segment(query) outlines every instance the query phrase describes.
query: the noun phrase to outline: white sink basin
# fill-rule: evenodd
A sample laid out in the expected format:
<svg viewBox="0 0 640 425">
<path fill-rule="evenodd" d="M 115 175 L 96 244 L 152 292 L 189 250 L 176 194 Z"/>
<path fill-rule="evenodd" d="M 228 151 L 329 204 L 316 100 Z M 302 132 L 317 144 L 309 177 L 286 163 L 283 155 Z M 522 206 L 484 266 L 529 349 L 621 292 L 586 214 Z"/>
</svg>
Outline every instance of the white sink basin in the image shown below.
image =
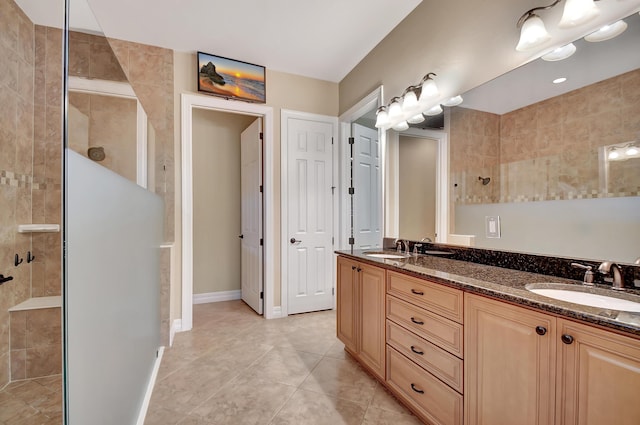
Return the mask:
<svg viewBox="0 0 640 425">
<path fill-rule="evenodd" d="M 609 291 L 596 288 L 582 287 L 577 285 L 557 284 L 542 283 L 540 284 L 529 284 L 524 287 L 534 293 L 547 297 L 563 301 L 594 307 L 629 312 L 640 312 L 640 297 L 634 295 L 628 294 L 618 297 L 606 293 Z"/>
<path fill-rule="evenodd" d="M 376 258 L 387 259 L 403 259 L 408 258 L 411 256 L 409 255 L 400 253 L 396 253 L 374 252 L 365 252 L 364 255 L 367 256 Z"/>
</svg>

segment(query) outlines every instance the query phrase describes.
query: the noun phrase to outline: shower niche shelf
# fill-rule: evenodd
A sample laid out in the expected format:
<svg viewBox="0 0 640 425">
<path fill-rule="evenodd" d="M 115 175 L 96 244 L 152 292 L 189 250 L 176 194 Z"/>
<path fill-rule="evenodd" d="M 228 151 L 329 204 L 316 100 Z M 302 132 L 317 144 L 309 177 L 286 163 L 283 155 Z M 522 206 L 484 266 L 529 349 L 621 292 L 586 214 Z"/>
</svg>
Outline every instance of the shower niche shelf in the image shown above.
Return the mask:
<svg viewBox="0 0 640 425">
<path fill-rule="evenodd" d="M 60 224 L 19 224 L 18 227 L 18 233 L 55 233 L 60 232 Z"/>
</svg>

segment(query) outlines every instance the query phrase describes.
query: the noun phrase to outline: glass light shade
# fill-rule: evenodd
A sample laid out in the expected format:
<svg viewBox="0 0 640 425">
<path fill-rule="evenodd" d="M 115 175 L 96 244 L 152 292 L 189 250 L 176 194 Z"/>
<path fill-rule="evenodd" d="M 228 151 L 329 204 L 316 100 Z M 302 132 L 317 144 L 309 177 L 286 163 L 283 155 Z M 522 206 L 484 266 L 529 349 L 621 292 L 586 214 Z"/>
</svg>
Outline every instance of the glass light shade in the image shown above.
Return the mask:
<svg viewBox="0 0 640 425">
<path fill-rule="evenodd" d="M 425 116 L 421 113 L 420 113 L 408 119 L 407 122 L 411 124 L 417 124 L 422 122 L 425 120 Z"/>
<path fill-rule="evenodd" d="M 393 99 L 389 107 L 388 112 L 388 116 L 390 121 L 394 121 L 402 117 L 403 113 L 402 108 L 400 102 L 400 98 L 397 97 Z"/>
<path fill-rule="evenodd" d="M 609 152 L 607 157 L 608 157 L 609 160 L 616 160 L 620 158 L 620 154 L 616 151 L 618 150 L 613 150 Z"/>
<path fill-rule="evenodd" d="M 377 128 L 382 128 L 388 125 L 389 123 L 389 119 L 388 114 L 386 110 L 382 109 L 377 114 L 375 126 Z"/>
<path fill-rule="evenodd" d="M 559 61 L 567 58 L 573 55 L 576 51 L 576 46 L 572 43 L 568 44 L 558 48 L 542 56 L 542 59 L 546 61 Z"/>
<path fill-rule="evenodd" d="M 459 105 L 463 102 L 463 99 L 461 95 L 457 95 L 449 99 L 443 103 L 444 106 L 451 107 Z"/>
<path fill-rule="evenodd" d="M 404 131 L 408 129 L 409 127 L 407 121 L 403 121 L 399 123 L 392 127 L 394 129 L 392 130 L 400 131 Z"/>
<path fill-rule="evenodd" d="M 434 106 L 425 112 L 424 114 L 428 116 L 433 116 L 438 115 L 443 112 L 443 110 L 440 104 Z"/>
<path fill-rule="evenodd" d="M 422 84 L 421 88 L 421 92 L 419 101 L 422 103 L 431 99 L 439 94 L 439 91 L 436 84 L 434 80 L 428 77 Z"/>
<path fill-rule="evenodd" d="M 628 148 L 627 149 L 625 152 L 626 156 L 631 157 L 632 157 L 636 156 L 640 154 L 640 149 L 634 146 L 632 146 Z"/>
<path fill-rule="evenodd" d="M 585 40 L 591 42 L 598 42 L 608 40 L 613 38 L 623 33 L 627 28 L 627 24 L 624 20 L 620 20 L 610 25 L 607 25 L 592 33 L 584 37 Z"/>
<path fill-rule="evenodd" d="M 403 97 L 402 110 L 405 113 L 410 113 L 418 111 L 419 105 L 417 97 L 415 91 L 410 89 L 405 93 Z"/>
<path fill-rule="evenodd" d="M 600 13 L 600 11 L 593 1 L 595 0 L 566 0 L 566 1 L 562 17 L 558 25 L 559 28 L 571 28 L 588 22 L 597 17 Z"/>
<path fill-rule="evenodd" d="M 521 31 L 520 39 L 516 47 L 517 51 L 529 51 L 538 47 L 552 38 L 547 31 L 544 23 L 541 18 L 534 14 L 525 20 L 522 26 Z"/>
</svg>

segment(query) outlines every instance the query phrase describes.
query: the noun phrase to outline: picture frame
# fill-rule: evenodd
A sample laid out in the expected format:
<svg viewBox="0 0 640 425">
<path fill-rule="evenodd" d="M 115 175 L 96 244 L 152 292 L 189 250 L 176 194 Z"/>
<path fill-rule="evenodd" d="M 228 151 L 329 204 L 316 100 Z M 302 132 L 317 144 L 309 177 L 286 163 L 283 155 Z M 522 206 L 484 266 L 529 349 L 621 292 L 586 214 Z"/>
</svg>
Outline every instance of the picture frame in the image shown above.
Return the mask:
<svg viewBox="0 0 640 425">
<path fill-rule="evenodd" d="M 256 103 L 266 103 L 266 82 L 265 67 L 203 52 L 197 52 L 197 71 L 198 91 L 208 94 L 229 99 L 239 100 Z"/>
</svg>

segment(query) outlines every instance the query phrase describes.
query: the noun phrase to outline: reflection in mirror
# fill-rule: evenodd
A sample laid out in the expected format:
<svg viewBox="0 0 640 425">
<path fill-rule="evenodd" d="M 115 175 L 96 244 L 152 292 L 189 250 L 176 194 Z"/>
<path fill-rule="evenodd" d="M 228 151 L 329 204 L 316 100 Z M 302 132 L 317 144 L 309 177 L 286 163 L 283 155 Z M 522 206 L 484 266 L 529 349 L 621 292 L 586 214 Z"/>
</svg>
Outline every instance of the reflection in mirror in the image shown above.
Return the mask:
<svg viewBox="0 0 640 425">
<path fill-rule="evenodd" d="M 451 233 L 474 235 L 477 247 L 554 255 L 633 262 L 640 254 L 640 126 L 640 57 L 637 53 L 637 41 L 640 37 L 640 16 L 635 14 L 625 19 L 629 29 L 616 38 L 598 43 L 577 40 L 577 53 L 561 62 L 534 61 L 463 95 L 465 103 L 450 110 L 451 174 L 451 191 L 453 204 Z M 500 217 L 501 238 L 488 238 L 485 229 L 487 217 Z M 553 79 L 565 77 L 566 82 L 554 84 Z M 491 178 L 486 186 L 479 177 Z"/>
</svg>

